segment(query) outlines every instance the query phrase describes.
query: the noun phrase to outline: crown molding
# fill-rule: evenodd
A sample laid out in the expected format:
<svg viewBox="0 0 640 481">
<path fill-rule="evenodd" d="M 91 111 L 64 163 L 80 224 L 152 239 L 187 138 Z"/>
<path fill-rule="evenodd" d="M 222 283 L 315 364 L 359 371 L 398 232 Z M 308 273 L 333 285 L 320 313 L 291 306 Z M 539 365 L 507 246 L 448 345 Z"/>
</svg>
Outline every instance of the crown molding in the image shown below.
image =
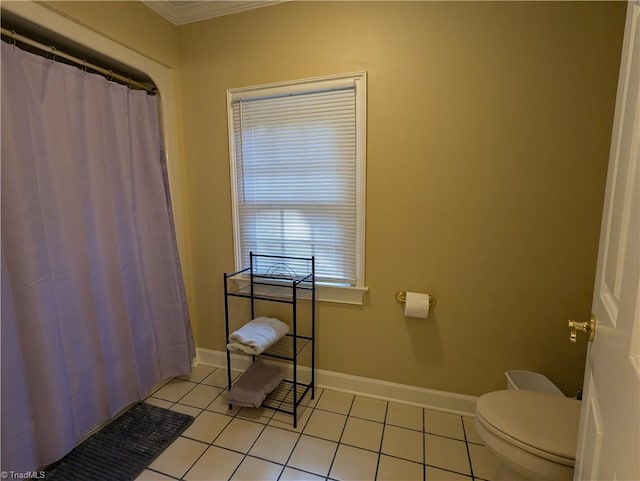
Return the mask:
<svg viewBox="0 0 640 481">
<path fill-rule="evenodd" d="M 160 15 L 175 25 L 182 25 L 221 16 L 228 15 L 282 3 L 288 0 L 265 0 L 243 1 L 171 1 L 143 0 L 143 3 Z"/>
</svg>

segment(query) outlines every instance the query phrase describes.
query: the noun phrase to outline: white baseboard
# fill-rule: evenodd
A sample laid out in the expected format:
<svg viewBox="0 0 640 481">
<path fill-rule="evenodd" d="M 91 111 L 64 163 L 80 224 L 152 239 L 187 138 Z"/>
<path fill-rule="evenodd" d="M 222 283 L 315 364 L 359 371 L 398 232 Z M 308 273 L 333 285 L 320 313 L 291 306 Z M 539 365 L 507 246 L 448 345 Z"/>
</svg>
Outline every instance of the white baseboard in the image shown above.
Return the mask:
<svg viewBox="0 0 640 481">
<path fill-rule="evenodd" d="M 391 401 L 467 416 L 474 416 L 477 397 L 466 395 L 435 390 L 335 372 L 317 369 L 316 373 L 317 377 L 316 382 L 317 387 L 330 389 Z M 214 367 L 226 368 L 226 352 L 196 348 L 196 362 Z M 248 367 L 251 361 L 250 356 L 238 354 L 232 354 L 232 371 L 242 371 Z M 299 367 L 299 377 L 302 382 L 307 382 L 310 376 L 310 368 L 304 367 Z"/>
</svg>

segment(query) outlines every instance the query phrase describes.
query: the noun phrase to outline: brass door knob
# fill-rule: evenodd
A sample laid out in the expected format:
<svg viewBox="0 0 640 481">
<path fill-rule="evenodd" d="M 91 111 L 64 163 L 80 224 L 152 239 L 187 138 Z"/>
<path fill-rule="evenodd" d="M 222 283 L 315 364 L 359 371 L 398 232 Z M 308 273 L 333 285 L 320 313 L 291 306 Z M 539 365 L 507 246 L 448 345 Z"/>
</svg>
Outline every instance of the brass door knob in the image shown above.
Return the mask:
<svg viewBox="0 0 640 481">
<path fill-rule="evenodd" d="M 584 332 L 589 336 L 588 339 L 589 342 L 593 341 L 595 334 L 595 329 L 596 319 L 594 315 L 591 315 L 590 321 L 586 322 L 579 322 L 572 320 L 568 320 L 568 325 L 570 332 L 570 342 L 575 343 L 577 339 L 577 330 Z"/>
</svg>

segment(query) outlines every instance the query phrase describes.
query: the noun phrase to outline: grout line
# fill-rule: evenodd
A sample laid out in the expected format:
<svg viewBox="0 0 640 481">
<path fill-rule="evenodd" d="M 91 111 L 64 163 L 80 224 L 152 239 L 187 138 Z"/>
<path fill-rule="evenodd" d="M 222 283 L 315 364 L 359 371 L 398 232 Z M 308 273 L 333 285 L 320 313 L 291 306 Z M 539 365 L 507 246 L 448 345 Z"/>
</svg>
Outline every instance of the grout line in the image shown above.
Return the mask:
<svg viewBox="0 0 640 481">
<path fill-rule="evenodd" d="M 178 400 L 169 399 L 158 396 L 156 394 L 158 391 L 167 385 L 171 383 L 170 382 L 168 383 L 164 386 L 160 388 L 152 394 L 149 394 L 145 399 L 149 397 L 154 397 L 154 398 L 169 402 L 175 403 L 179 402 L 179 400 L 183 398 L 197 386 L 199 384 L 188 381 L 189 383 L 193 384 L 193 387 L 192 387 L 185 393 L 178 398 Z"/>
<path fill-rule="evenodd" d="M 376 479 L 378 478 L 378 474 L 380 462 L 382 454 L 382 449 L 384 440 L 384 436 L 386 428 L 386 420 L 388 412 L 389 406 L 389 402 L 385 400 L 385 411 L 382 424 L 383 424 L 383 428 L 381 436 L 379 449 L 378 452 L 378 458 L 376 467 L 375 478 Z"/>
<path fill-rule="evenodd" d="M 207 446 L 201 454 L 201 455 L 197 457 L 194 461 L 183 473 L 180 477 L 179 479 L 182 480 L 187 473 L 189 472 L 202 456 L 206 453 L 209 448 L 209 447 L 208 443 L 181 436 L 179 436 L 190 441 L 195 442 L 201 444 L 207 445 Z M 161 474 L 168 475 L 167 473 L 163 473 Z"/>
<path fill-rule="evenodd" d="M 303 435 L 313 438 L 336 443 L 336 448 L 327 473 L 324 477 L 327 481 L 334 480 L 330 476 L 340 445 L 344 445 L 378 454 L 375 475 L 377 479 L 381 457 L 383 454 L 392 458 L 404 461 L 423 465 L 423 479 L 426 481 L 427 465 L 438 469 L 466 476 L 475 481 L 479 480 L 474 473 L 469 447 L 469 444 L 479 444 L 468 440 L 462 416 L 458 416 L 462 424 L 464 440 L 455 437 L 434 433 L 429 433 L 425 427 L 426 417 L 426 408 L 422 408 L 422 431 L 415 429 L 388 423 L 388 418 L 390 402 L 385 400 L 385 410 L 384 417 L 382 422 L 364 417 L 355 416 L 351 414 L 356 398 L 355 394 L 352 399 L 347 414 L 317 407 L 326 389 L 316 389 L 321 392 L 316 394 L 315 399 L 308 401 L 314 405 L 300 405 L 310 410 L 310 414 L 299 430 L 292 430 L 275 426 L 271 426 L 276 429 L 282 429 L 299 435 L 285 462 L 283 463 L 249 454 L 250 450 L 254 447 L 260 437 L 276 416 L 277 411 L 273 410 L 267 422 L 263 423 L 252 419 L 239 416 L 240 408 L 233 415 L 207 409 L 228 389 L 217 385 L 204 384 L 204 381 L 224 368 L 217 367 L 199 381 L 176 377 L 179 381 L 192 383 L 194 385 L 176 401 L 158 397 L 154 394 L 174 380 L 169 380 L 147 396 L 170 403 L 169 410 L 179 405 L 201 410 L 194 418 L 198 417 L 205 411 L 226 416 L 230 419 L 213 441 L 209 443 L 185 436 L 180 436 L 197 443 L 208 445 L 206 449 L 185 472 L 180 479 L 184 477 L 204 455 L 211 446 L 242 455 L 242 459 L 231 475 L 235 475 L 241 464 L 249 457 L 278 465 L 282 467 L 277 479 L 281 479 L 286 468 L 293 469 L 317 476 L 318 474 L 288 464 Z M 471 475 L 437 466 L 427 463 L 426 440 L 426 434 L 448 439 L 465 442 Z M 384 436 L 387 426 L 422 433 L 423 462 L 421 463 L 398 456 L 383 453 L 382 449 L 384 441 Z M 246 452 L 239 451 L 214 444 L 219 437 L 235 418 L 261 425 L 262 429 Z M 350 417 L 382 425 L 382 433 L 378 451 L 368 449 L 342 442 L 348 421 Z M 345 421 L 338 441 L 329 440 L 321 437 L 303 433 L 313 414 L 316 410 L 345 416 Z M 199 385 L 203 385 L 220 391 L 205 408 L 179 402 Z M 179 479 L 172 476 L 152 469 L 173 479 Z"/>
<path fill-rule="evenodd" d="M 470 470 L 470 472 L 472 480 L 476 479 L 474 472 L 473 465 L 468 442 L 466 430 L 464 423 L 464 419 L 460 416 L 460 421 L 462 425 L 463 433 L 465 441 L 465 446 L 467 453 Z"/>
<path fill-rule="evenodd" d="M 220 435 L 228 426 L 235 417 L 240 411 L 239 409 L 233 416 L 227 416 L 231 418 L 224 427 L 218 434 L 211 443 L 204 442 L 196 439 L 185 436 L 179 436 L 191 441 L 200 443 L 208 446 L 194 461 L 182 475 L 179 479 L 182 480 L 187 474 L 204 455 L 213 444 Z M 178 402 L 182 399 L 198 385 L 201 385 L 203 381 L 218 370 L 220 368 L 214 368 L 209 374 L 204 377 L 201 381 L 194 383 L 195 385 L 188 391 L 176 401 L 170 400 L 164 400 L 172 403 L 169 409 L 173 407 L 177 404 L 182 404 Z M 219 397 L 226 389 L 224 389 L 218 393 L 206 407 L 196 416 L 194 416 L 194 422 L 197 417 Z M 177 379 L 183 382 L 193 383 L 193 381 L 186 379 L 181 379 L 180 377 L 176 377 L 166 383 L 161 387 L 157 390 L 153 394 L 163 387 L 169 384 L 173 379 Z M 217 388 L 217 386 L 213 386 L 205 385 L 205 386 Z M 167 475 L 167 473 L 162 473 L 160 474 Z"/>
<path fill-rule="evenodd" d="M 309 474 L 314 476 L 321 477 L 325 477 L 315 473 L 298 467 L 294 467 L 287 464 L 254 455 L 248 454 L 246 457 L 263 461 L 280 466 L 282 469 L 277 478 L 280 479 L 285 469 L 287 468 Z M 218 446 L 213 446 L 220 449 L 227 450 L 234 453 L 238 454 L 242 454 L 241 452 Z"/>
<path fill-rule="evenodd" d="M 149 468 L 148 466 L 146 467 L 145 467 L 143 471 L 144 473 L 144 470 L 153 471 L 151 472 L 157 473 L 170 478 L 173 479 L 178 480 L 182 479 L 162 472 L 155 469 Z"/>
<path fill-rule="evenodd" d="M 262 429 L 258 435 L 254 440 L 244 454 L 243 452 L 243 457 L 229 477 L 229 479 L 233 478 L 233 477 L 241 465 L 242 465 L 249 455 L 249 451 L 254 447 L 257 441 L 262 434 L 266 428 L 267 424 L 263 425 Z M 228 424 L 225 428 L 218 436 L 224 432 L 229 425 Z M 249 421 L 245 420 L 245 421 L 250 422 L 255 422 L 253 421 Z M 259 424 L 261 423 L 257 423 L 255 424 Z M 240 412 L 239 410 L 238 413 Z M 282 469 L 281 472 L 283 471 Z"/>
<path fill-rule="evenodd" d="M 311 412 L 303 426 L 300 427 L 300 432 L 297 433 L 298 437 L 290 453 L 285 462 L 285 467 L 290 467 L 293 469 L 301 470 L 298 468 L 289 466 L 289 463 L 294 452 L 299 443 L 302 438 L 304 429 L 305 429 L 315 409 L 315 406 L 311 407 L 310 405 L 306 407 L 311 410 Z M 322 390 L 317 399 L 315 405 L 317 405 L 325 390 Z M 278 478 L 279 481 L 284 472 L 284 468 Z M 296 432 L 295 430 L 291 432 Z M 300 470 L 306 472 L 308 471 Z"/>
<path fill-rule="evenodd" d="M 290 458 L 298 442 L 302 436 L 302 433 L 295 433 L 298 434 L 298 439 L 286 461 L 283 463 L 270 459 L 236 450 L 231 448 L 221 446 L 211 443 L 210 446 L 244 456 L 243 459 L 247 457 L 253 458 L 281 466 L 285 468 L 287 467 L 293 469 L 314 475 L 322 477 L 321 475 L 301 468 L 289 465 Z M 461 475 L 470 478 L 469 474 L 462 472 L 453 470 L 439 466 L 426 463 L 422 463 L 390 454 L 385 454 L 385 456 L 418 465 L 422 464 L 452 473 Z M 305 434 L 305 436 L 335 443 L 336 442 L 319 437 Z M 383 454 L 379 451 L 366 450 L 365 448 L 359 448 L 356 446 L 351 446 L 353 447 L 375 453 Z M 196 439 L 186 438 L 203 444 L 210 444 Z M 327 474 L 326 478 L 330 478 Z M 281 428 L 274 428 L 275 429 L 283 429 Z M 344 444 L 348 446 L 352 445 Z"/>
<path fill-rule="evenodd" d="M 349 414 L 348 416 L 353 418 L 362 420 L 378 424 L 383 425 L 394 427 L 411 431 L 418 432 L 430 435 L 453 440 L 460 441 L 464 441 L 466 440 L 455 436 L 432 432 L 429 431 L 424 428 L 422 430 L 409 427 L 391 423 L 383 421 L 380 421 L 359 416 Z M 336 411 L 326 410 L 328 409 L 316 408 L 321 411 L 337 414 L 346 415 Z M 482 444 L 472 441 L 465 441 L 471 444 L 482 446 Z M 449 414 L 452 416 L 457 416 L 459 415 Z M 423 409 L 423 411 L 427 411 L 427 409 Z"/>
<path fill-rule="evenodd" d="M 239 411 L 235 415 L 231 416 L 227 416 L 230 418 L 227 423 L 224 427 L 216 436 L 212 441 L 213 442 L 208 443 L 193 439 L 195 441 L 200 442 L 208 445 L 201 455 L 197 457 L 195 461 L 189 467 L 180 478 L 182 480 L 188 473 L 199 461 L 205 454 L 221 434 L 229 425 L 233 420 Z M 224 391 L 224 390 L 216 395 L 213 399 L 206 407 L 210 406 Z M 205 376 L 204 380 L 212 374 L 218 369 L 216 367 L 209 375 Z M 207 409 L 205 407 L 198 416 Z M 180 404 L 177 400 L 174 404 Z M 184 437 L 187 439 L 191 439 L 193 438 Z M 201 384 L 200 382 L 196 384 Z M 213 385 L 209 387 L 214 387 Z M 219 414 L 221 413 L 216 413 Z"/>
<path fill-rule="evenodd" d="M 366 451 L 372 453 L 380 453 L 380 450 L 376 450 L 363 447 L 356 445 L 343 442 L 339 443 L 342 445 L 351 447 Z"/>
<path fill-rule="evenodd" d="M 427 470 L 427 461 L 426 456 L 427 458 L 426 447 L 426 420 L 425 409 L 422 409 L 422 443 L 423 465 L 423 481 L 427 480 L 426 472 Z"/>
<path fill-rule="evenodd" d="M 426 464 L 427 467 L 431 467 L 436 469 L 450 473 L 455 474 L 462 476 L 470 481 L 472 480 L 472 479 L 476 481 L 480 481 L 480 478 L 473 478 L 470 474 L 446 468 L 443 467 L 430 464 Z"/>
<path fill-rule="evenodd" d="M 346 429 L 347 424 L 349 416 L 355 401 L 355 395 L 352 395 L 352 399 L 349 408 L 345 417 L 344 424 L 341 433 L 337 442 L 336 449 L 335 451 L 327 473 L 327 478 L 330 474 L 336 459 L 337 453 L 340 447 L 342 438 Z M 338 414 L 337 412 L 333 414 Z"/>
</svg>

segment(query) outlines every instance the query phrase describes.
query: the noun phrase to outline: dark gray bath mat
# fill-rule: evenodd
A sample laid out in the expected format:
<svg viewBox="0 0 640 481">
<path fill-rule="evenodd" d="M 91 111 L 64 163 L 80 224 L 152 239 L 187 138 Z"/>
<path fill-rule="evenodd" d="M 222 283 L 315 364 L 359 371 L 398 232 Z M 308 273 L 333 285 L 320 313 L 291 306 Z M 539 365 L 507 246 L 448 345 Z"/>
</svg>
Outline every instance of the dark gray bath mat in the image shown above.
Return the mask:
<svg viewBox="0 0 640 481">
<path fill-rule="evenodd" d="M 62 459 L 49 467 L 46 471 L 45 479 L 60 481 L 132 481 L 193 422 L 194 417 L 143 403 L 138 403 L 112 422 L 85 440 Z"/>
</svg>

